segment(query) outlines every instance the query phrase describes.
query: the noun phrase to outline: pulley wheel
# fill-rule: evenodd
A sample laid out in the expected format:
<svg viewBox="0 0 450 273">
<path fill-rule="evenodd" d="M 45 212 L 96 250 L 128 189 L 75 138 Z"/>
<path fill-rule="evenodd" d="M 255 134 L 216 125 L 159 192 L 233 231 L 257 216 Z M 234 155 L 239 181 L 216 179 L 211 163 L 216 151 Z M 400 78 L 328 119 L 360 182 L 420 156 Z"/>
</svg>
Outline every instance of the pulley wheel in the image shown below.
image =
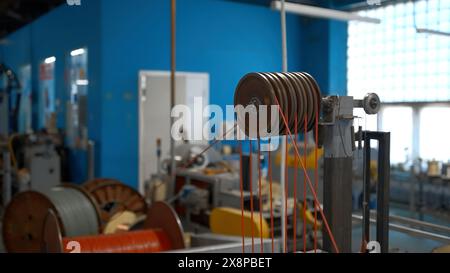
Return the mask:
<svg viewBox="0 0 450 273">
<path fill-rule="evenodd" d="M 255 106 L 255 112 L 251 114 L 256 114 L 260 105 L 274 105 L 274 100 L 275 92 L 267 78 L 259 73 L 252 73 L 245 76 L 239 83 L 234 96 L 234 102 L 235 106 L 241 105 L 244 107 L 251 105 Z M 254 124 L 250 127 L 249 121 L 246 117 L 246 113 L 245 112 L 238 111 L 237 115 L 238 123 L 241 128 L 244 127 L 246 135 L 255 138 L 259 136 L 258 131 L 259 126 Z M 271 119 L 268 116 L 267 123 L 267 128 L 272 128 L 270 124 Z M 261 134 L 260 137 L 264 137 Z"/>
</svg>

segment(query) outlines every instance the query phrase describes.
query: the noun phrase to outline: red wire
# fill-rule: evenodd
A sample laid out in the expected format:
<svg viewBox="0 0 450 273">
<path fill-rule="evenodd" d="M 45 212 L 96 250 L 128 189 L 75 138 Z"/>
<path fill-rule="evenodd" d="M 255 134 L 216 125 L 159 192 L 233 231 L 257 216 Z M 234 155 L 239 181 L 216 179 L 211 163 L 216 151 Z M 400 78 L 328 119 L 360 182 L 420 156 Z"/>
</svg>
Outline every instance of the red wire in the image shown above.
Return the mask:
<svg viewBox="0 0 450 273">
<path fill-rule="evenodd" d="M 262 228 L 263 218 L 262 199 L 262 190 L 261 171 L 261 166 L 260 162 L 261 158 L 261 146 L 260 139 L 258 136 L 258 166 L 259 186 L 259 207 L 260 215 L 259 213 L 260 229 L 260 241 L 261 247 L 260 245 L 261 251 L 261 253 L 264 253 L 263 238 L 263 232 Z"/>
<path fill-rule="evenodd" d="M 297 239 L 296 241 L 297 233 L 297 181 L 298 161 L 297 157 L 295 157 L 294 178 L 294 201 L 293 220 L 293 252 L 296 253 L 296 249 Z M 295 115 L 295 135 L 299 134 L 298 133 L 297 115 Z M 293 143 L 292 145 L 297 145 L 297 143 Z"/>
<path fill-rule="evenodd" d="M 303 203 L 303 250 L 305 254 L 306 252 L 306 208 L 307 204 L 306 199 L 307 195 L 306 176 L 306 170 L 304 173 L 304 179 L 303 198 L 304 198 Z M 308 120 L 307 116 L 305 116 L 304 129 L 304 159 L 306 165 L 307 155 L 307 140 Z"/>
<path fill-rule="evenodd" d="M 250 146 L 249 153 L 249 180 L 250 198 L 251 218 L 251 227 L 252 245 L 252 253 L 254 253 L 254 214 L 253 194 L 253 190 L 252 181 L 253 183 L 252 174 L 252 142 L 250 139 L 249 144 L 249 148 Z"/>
<path fill-rule="evenodd" d="M 244 213 L 244 205 L 243 186 L 243 171 L 242 152 L 242 142 L 239 142 L 239 146 L 240 166 L 240 188 L 241 208 L 241 223 L 242 243 L 242 252 L 244 255 L 245 251 L 245 238 Z"/>
<path fill-rule="evenodd" d="M 337 245 L 333 234 L 329 226 L 327 219 L 324 214 L 317 196 L 306 169 L 305 164 L 302 160 L 299 152 L 297 147 L 295 145 L 294 147 L 295 151 L 300 160 L 300 162 L 304 172 L 305 172 L 308 185 L 312 193 L 314 200 L 315 206 L 317 206 L 321 215 L 324 224 L 331 241 L 336 252 L 337 253 L 339 253 L 339 249 Z M 286 127 L 286 128 L 288 135 L 291 139 L 292 142 L 293 140 L 292 134 L 288 126 L 288 123 L 286 118 L 282 111 L 277 98 L 275 96 L 275 100 L 281 116 Z"/>
<path fill-rule="evenodd" d="M 287 249 L 288 239 L 288 213 L 287 215 L 288 209 L 287 210 L 288 201 L 287 203 L 288 195 L 288 151 L 288 144 L 286 140 L 286 144 L 285 151 L 286 151 L 285 156 L 285 180 L 285 220 L 284 218 L 285 224 L 285 243 L 284 252 L 287 253 L 288 247 Z"/>
<path fill-rule="evenodd" d="M 270 193 L 270 210 L 271 226 L 271 230 L 272 248 L 272 253 L 274 253 L 274 220 L 273 213 L 272 194 L 272 176 L 271 157 L 271 140 L 269 137 L 269 142 L 268 161 L 268 170 Z"/>
<path fill-rule="evenodd" d="M 319 119 L 318 106 L 316 106 L 315 113 L 316 111 L 315 126 L 315 190 L 317 193 L 318 189 L 318 123 Z M 314 207 L 314 252 L 317 253 L 317 210 L 315 204 Z"/>
<path fill-rule="evenodd" d="M 69 242 L 74 241 L 78 242 L 80 245 L 80 251 L 83 253 L 152 253 L 172 250 L 171 242 L 167 234 L 161 230 L 142 230 L 116 234 L 89 236 L 83 236 L 72 238 L 63 238 L 62 241 L 63 246 L 67 246 Z M 70 251 L 64 247 L 64 248 L 65 253 Z"/>
</svg>

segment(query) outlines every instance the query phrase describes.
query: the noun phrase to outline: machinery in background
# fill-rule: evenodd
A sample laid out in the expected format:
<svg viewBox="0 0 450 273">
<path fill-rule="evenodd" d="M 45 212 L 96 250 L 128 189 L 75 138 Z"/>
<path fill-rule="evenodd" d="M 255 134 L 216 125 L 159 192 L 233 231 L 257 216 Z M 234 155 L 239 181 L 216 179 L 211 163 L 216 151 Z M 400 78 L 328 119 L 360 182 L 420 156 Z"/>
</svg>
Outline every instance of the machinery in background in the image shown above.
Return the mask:
<svg viewBox="0 0 450 273">
<path fill-rule="evenodd" d="M 393 166 L 392 173 L 391 200 L 399 204 L 408 206 L 412 217 L 416 217 L 422 221 L 427 214 L 450 222 L 450 164 L 433 160 L 425 163 L 421 160 L 417 160 L 410 168 L 406 169 L 402 166 Z"/>
<path fill-rule="evenodd" d="M 3 160 L 3 177 L 2 175 L 3 187 L 2 195 L 4 207 L 12 196 L 17 193 L 29 190 L 44 192 L 51 188 L 60 184 L 62 180 L 62 172 L 63 168 L 62 163 L 65 157 L 64 149 L 62 147 L 62 138 L 59 134 L 53 135 L 42 133 L 36 134 L 28 134 L 24 135 L 14 134 L 10 136 L 7 142 L 2 144 Z"/>
</svg>

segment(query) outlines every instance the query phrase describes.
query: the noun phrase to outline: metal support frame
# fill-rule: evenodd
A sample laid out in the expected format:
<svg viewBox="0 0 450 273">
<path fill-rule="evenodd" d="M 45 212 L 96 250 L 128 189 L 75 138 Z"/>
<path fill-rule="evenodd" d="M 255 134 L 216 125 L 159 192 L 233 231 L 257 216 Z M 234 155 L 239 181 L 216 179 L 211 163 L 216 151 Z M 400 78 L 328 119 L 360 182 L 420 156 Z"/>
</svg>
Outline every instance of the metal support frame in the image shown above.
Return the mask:
<svg viewBox="0 0 450 273">
<path fill-rule="evenodd" d="M 389 200 L 390 178 L 390 132 L 377 132 L 365 131 L 362 133 L 364 140 L 364 171 L 365 175 L 364 180 L 363 207 L 363 239 L 366 243 L 370 241 L 370 211 L 368 206 L 370 199 L 370 189 L 371 185 L 370 176 L 370 160 L 371 140 L 378 140 L 378 166 L 377 171 L 378 175 L 377 188 L 377 206 L 376 229 L 376 241 L 380 244 L 382 253 L 387 253 L 389 250 Z"/>
<path fill-rule="evenodd" d="M 324 159 L 324 189 L 323 198 L 324 212 L 336 242 L 341 252 L 350 253 L 352 244 L 352 181 L 353 139 L 353 97 L 345 96 L 341 97 L 333 96 L 324 98 L 324 115 L 321 124 L 321 128 L 323 132 L 323 144 L 325 152 Z M 326 232 L 324 232 L 323 241 L 323 249 L 328 252 L 334 252 L 331 240 Z"/>
</svg>

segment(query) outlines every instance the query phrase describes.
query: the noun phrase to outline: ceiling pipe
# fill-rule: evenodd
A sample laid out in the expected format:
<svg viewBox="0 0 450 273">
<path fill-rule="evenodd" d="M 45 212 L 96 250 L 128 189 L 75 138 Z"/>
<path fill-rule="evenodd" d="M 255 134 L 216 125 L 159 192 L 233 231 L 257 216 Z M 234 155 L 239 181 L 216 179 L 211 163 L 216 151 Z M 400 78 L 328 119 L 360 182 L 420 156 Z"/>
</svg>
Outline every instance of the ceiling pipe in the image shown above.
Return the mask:
<svg viewBox="0 0 450 273">
<path fill-rule="evenodd" d="M 320 18 L 337 20 L 342 21 L 356 21 L 368 23 L 379 24 L 381 23 L 381 20 L 376 18 L 366 17 L 350 12 L 346 12 L 332 9 L 316 7 L 313 6 L 286 2 L 285 5 L 286 12 L 312 17 Z M 281 10 L 281 1 L 272 1 L 271 7 L 276 10 Z"/>
</svg>

